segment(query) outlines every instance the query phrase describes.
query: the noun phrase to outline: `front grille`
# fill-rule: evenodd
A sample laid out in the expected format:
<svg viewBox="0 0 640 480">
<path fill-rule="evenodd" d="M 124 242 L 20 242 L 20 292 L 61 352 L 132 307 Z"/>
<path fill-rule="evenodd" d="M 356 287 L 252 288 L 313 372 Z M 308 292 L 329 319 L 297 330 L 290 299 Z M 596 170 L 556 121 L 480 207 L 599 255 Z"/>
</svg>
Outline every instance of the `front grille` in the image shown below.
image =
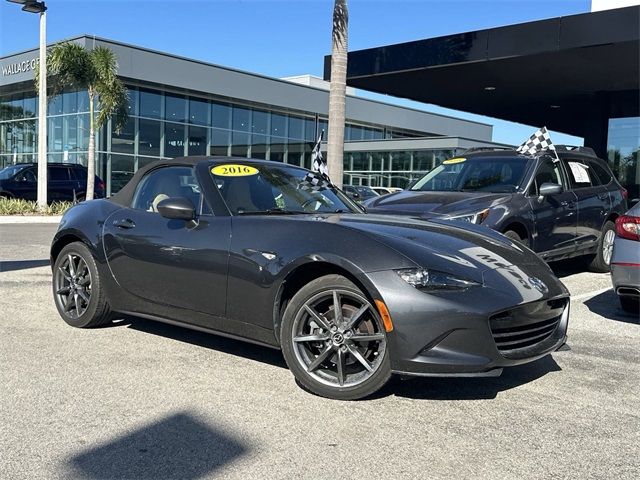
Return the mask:
<svg viewBox="0 0 640 480">
<path fill-rule="evenodd" d="M 538 302 L 497 314 L 490 318 L 491 333 L 498 349 L 503 356 L 509 358 L 521 358 L 535 353 L 536 347 L 552 336 L 556 331 L 567 303 L 566 299 Z"/>
</svg>

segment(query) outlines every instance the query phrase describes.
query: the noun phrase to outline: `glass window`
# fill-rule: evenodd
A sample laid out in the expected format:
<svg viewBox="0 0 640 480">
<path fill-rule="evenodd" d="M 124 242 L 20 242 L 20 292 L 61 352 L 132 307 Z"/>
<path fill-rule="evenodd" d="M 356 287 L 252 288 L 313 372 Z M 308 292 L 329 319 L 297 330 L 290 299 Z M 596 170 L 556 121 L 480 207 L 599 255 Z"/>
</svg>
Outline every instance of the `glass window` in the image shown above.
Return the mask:
<svg viewBox="0 0 640 480">
<path fill-rule="evenodd" d="M 209 103 L 203 100 L 199 100 L 194 98 L 189 98 L 189 123 L 201 125 L 209 125 Z"/>
<path fill-rule="evenodd" d="M 396 171 L 411 171 L 411 156 L 410 152 L 391 152 L 391 170 Z"/>
<path fill-rule="evenodd" d="M 37 98 L 33 97 L 29 97 L 24 99 L 24 114 L 25 118 L 32 118 L 37 116 Z"/>
<path fill-rule="evenodd" d="M 216 155 L 227 156 L 230 143 L 230 131 L 226 130 L 222 130 L 214 128 L 211 132 L 211 142 L 210 155 Z"/>
<path fill-rule="evenodd" d="M 271 135 L 278 137 L 286 137 L 286 129 L 287 119 L 286 115 L 273 113 L 271 115 Z"/>
<path fill-rule="evenodd" d="M 232 134 L 232 142 L 231 155 L 235 156 L 246 157 L 248 156 L 249 138 L 249 133 L 233 131 Z"/>
<path fill-rule="evenodd" d="M 125 155 L 111 155 L 111 186 L 110 188 L 111 194 L 118 192 L 133 176 L 135 169 L 134 157 Z"/>
<path fill-rule="evenodd" d="M 594 161 L 588 161 L 588 163 L 599 180 L 602 185 L 608 185 L 612 181 L 612 177 L 606 168 L 598 161 L 592 160 Z"/>
<path fill-rule="evenodd" d="M 49 100 L 47 115 L 58 115 L 63 113 L 63 99 L 62 95 L 57 95 Z"/>
<path fill-rule="evenodd" d="M 230 105 L 217 103 L 213 102 L 212 105 L 212 126 L 227 129 L 231 128 L 231 112 L 232 110 Z"/>
<path fill-rule="evenodd" d="M 585 188 L 593 186 L 594 182 L 592 176 L 592 172 L 586 161 L 579 159 L 564 159 L 563 157 L 562 161 L 565 167 L 569 180 L 569 184 L 571 188 Z"/>
<path fill-rule="evenodd" d="M 629 192 L 629 199 L 640 198 L 640 117 L 626 117 L 624 118 L 613 118 L 609 119 L 608 128 L 608 139 L 607 144 L 608 162 L 614 174 L 619 181 Z"/>
<path fill-rule="evenodd" d="M 269 160 L 274 161 L 285 162 L 286 144 L 286 139 L 281 137 L 271 137 L 270 141 L 269 156 Z"/>
<path fill-rule="evenodd" d="M 384 167 L 384 160 L 386 155 L 387 154 L 378 152 L 374 152 L 373 154 L 372 152 L 372 157 L 371 170 L 376 171 L 382 171 Z"/>
<path fill-rule="evenodd" d="M 67 153 L 66 155 L 68 156 L 68 152 L 77 150 L 78 140 L 78 119 L 76 115 L 71 115 L 64 117 L 63 124 L 64 124 L 63 139 L 63 150 Z"/>
<path fill-rule="evenodd" d="M 289 116 L 288 121 L 288 138 L 295 139 L 304 139 L 304 119 L 294 116 Z"/>
<path fill-rule="evenodd" d="M 316 137 L 315 139 L 316 133 L 316 124 L 315 119 L 314 119 L 306 118 L 308 119 L 304 119 L 305 130 L 305 134 L 304 138 L 309 141 L 314 142 L 318 139 Z"/>
<path fill-rule="evenodd" d="M 188 143 L 188 155 L 206 155 L 207 153 L 206 149 L 207 145 L 207 129 L 204 127 L 189 126 Z"/>
<path fill-rule="evenodd" d="M 237 106 L 233 106 L 233 111 L 232 126 L 233 130 L 240 131 L 249 131 L 249 125 L 250 111 L 248 108 Z"/>
<path fill-rule="evenodd" d="M 327 139 L 328 129 L 328 120 L 326 119 L 321 118 L 318 122 L 318 131 L 319 133 L 323 131 L 323 129 L 325 133 L 324 138 L 325 141 Z"/>
<path fill-rule="evenodd" d="M 63 144 L 63 117 L 54 117 L 49 119 L 48 142 L 48 151 L 61 151 Z"/>
<path fill-rule="evenodd" d="M 287 147 L 287 163 L 300 166 L 304 166 L 304 156 L 305 146 L 303 142 L 295 143 L 290 141 Z"/>
<path fill-rule="evenodd" d="M 186 110 L 187 106 L 186 97 L 169 94 L 165 94 L 165 119 L 169 121 L 178 122 L 185 122 L 186 116 Z"/>
<path fill-rule="evenodd" d="M 127 87 L 128 99 L 128 104 L 127 111 L 129 115 L 137 115 L 138 109 L 138 90 L 132 87 Z M 80 105 L 80 100 L 79 103 L 79 111 L 82 111 Z"/>
<path fill-rule="evenodd" d="M 139 106 L 140 116 L 154 118 L 161 118 L 161 108 L 162 96 L 158 93 L 152 91 L 140 89 L 139 94 Z"/>
<path fill-rule="evenodd" d="M 142 168 L 153 162 L 155 162 L 159 160 L 157 158 L 141 156 L 136 156 L 137 162 L 137 169 L 138 169 Z"/>
<path fill-rule="evenodd" d="M 134 154 L 135 138 L 135 119 L 130 117 L 120 133 L 112 132 L 111 148 L 112 152 L 125 153 Z"/>
<path fill-rule="evenodd" d="M 77 91 L 71 92 L 64 92 L 62 95 L 63 113 L 76 113 L 78 105 L 77 104 Z"/>
<path fill-rule="evenodd" d="M 545 183 L 551 183 L 565 186 L 559 164 L 550 159 L 545 159 L 538 168 L 533 183 L 530 188 L 529 194 L 537 196 L 541 185 Z"/>
<path fill-rule="evenodd" d="M 269 117 L 269 112 L 260 110 L 253 110 L 252 123 L 252 132 L 262 135 L 265 135 L 269 133 L 268 125 Z"/>
<path fill-rule="evenodd" d="M 353 163 L 352 170 L 357 171 L 369 171 L 369 157 L 368 153 L 364 152 L 354 152 L 352 155 Z"/>
<path fill-rule="evenodd" d="M 184 144 L 185 126 L 180 124 L 170 123 L 166 122 L 165 125 L 165 135 L 164 156 L 172 158 L 177 157 L 184 156 Z"/>
<path fill-rule="evenodd" d="M 138 153 L 143 155 L 160 156 L 161 123 L 158 121 L 143 119 L 139 119 L 139 126 Z"/>
<path fill-rule="evenodd" d="M 48 169 L 48 181 L 66 181 L 70 180 L 69 169 L 65 167 L 49 166 Z"/>
<path fill-rule="evenodd" d="M 77 93 L 78 110 L 80 112 L 88 112 L 89 110 L 89 101 L 88 92 L 86 90 L 82 90 Z"/>
<path fill-rule="evenodd" d="M 266 159 L 267 155 L 268 143 L 268 137 L 265 135 L 252 134 L 252 142 L 251 157 L 253 158 Z"/>
<path fill-rule="evenodd" d="M 157 212 L 157 204 L 165 198 L 182 197 L 190 200 L 194 206 L 199 205 L 200 194 L 200 190 L 192 168 L 186 167 L 170 166 L 154 170 L 147 174 L 141 181 L 136 189 L 132 203 L 132 208 L 153 212 Z"/>
</svg>

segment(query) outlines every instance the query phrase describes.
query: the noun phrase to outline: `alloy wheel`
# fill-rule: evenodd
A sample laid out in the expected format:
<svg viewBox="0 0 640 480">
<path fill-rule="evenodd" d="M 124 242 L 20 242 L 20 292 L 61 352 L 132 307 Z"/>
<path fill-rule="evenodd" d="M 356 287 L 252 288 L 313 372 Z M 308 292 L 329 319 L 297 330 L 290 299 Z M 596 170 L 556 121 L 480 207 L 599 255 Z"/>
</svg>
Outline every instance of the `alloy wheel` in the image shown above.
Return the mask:
<svg viewBox="0 0 640 480">
<path fill-rule="evenodd" d="M 91 296 L 91 274 L 86 262 L 81 256 L 73 253 L 68 253 L 65 259 L 60 263 L 55 274 L 55 290 L 57 299 L 65 314 L 74 319 L 79 318 L 88 308 Z"/>
<path fill-rule="evenodd" d="M 380 318 L 372 305 L 362 296 L 348 290 L 336 289 L 317 294 L 304 303 L 297 313 L 292 330 L 293 349 L 297 360 L 310 376 L 321 383 L 334 387 L 352 387 L 363 383 L 374 375 L 383 361 L 386 348 L 386 337 Z"/>
<path fill-rule="evenodd" d="M 610 265 L 611 260 L 613 251 L 613 247 L 615 238 L 615 230 L 607 230 L 604 237 L 602 244 L 602 256 L 605 264 Z"/>
</svg>

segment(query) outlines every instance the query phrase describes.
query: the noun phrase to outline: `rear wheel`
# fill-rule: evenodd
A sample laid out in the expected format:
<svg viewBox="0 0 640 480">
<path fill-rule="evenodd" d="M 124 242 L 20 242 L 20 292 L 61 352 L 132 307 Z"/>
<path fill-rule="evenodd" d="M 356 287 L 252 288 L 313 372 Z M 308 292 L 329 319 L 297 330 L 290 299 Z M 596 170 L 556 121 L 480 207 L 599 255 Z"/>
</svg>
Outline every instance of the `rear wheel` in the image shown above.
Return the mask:
<svg viewBox="0 0 640 480">
<path fill-rule="evenodd" d="M 304 287 L 292 298 L 284 313 L 281 332 L 281 343 L 284 357 L 291 371 L 302 386 L 315 394 L 334 399 L 353 400 L 365 397 L 380 389 L 389 379 L 391 375 L 386 335 L 382 322 L 375 308 L 358 288 L 346 278 L 338 275 L 327 275 L 311 282 Z"/>
<path fill-rule="evenodd" d="M 526 238 L 522 238 L 518 233 L 512 230 L 508 230 L 504 232 L 504 235 L 508 238 L 514 241 L 522 244 L 528 247 L 529 246 L 528 241 Z"/>
<path fill-rule="evenodd" d="M 96 263 L 88 248 L 82 242 L 74 242 L 64 247 L 54 262 L 53 273 L 53 293 L 57 309 L 64 321 L 70 325 L 80 328 L 88 328 L 101 326 L 109 323 L 111 316 L 111 311 L 102 286 Z"/>
<path fill-rule="evenodd" d="M 610 266 L 613 250 L 613 245 L 615 237 L 615 224 L 611 221 L 607 221 L 604 226 L 598 242 L 598 249 L 589 266 L 590 270 L 599 273 L 606 273 L 610 271 Z"/>
</svg>

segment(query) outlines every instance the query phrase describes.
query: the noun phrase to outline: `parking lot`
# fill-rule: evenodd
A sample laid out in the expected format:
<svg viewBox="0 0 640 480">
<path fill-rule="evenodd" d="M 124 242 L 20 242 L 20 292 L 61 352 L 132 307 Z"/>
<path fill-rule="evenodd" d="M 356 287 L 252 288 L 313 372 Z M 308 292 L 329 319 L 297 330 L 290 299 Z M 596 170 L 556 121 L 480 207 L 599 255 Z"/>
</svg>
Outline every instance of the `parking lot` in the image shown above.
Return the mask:
<svg viewBox="0 0 640 480">
<path fill-rule="evenodd" d="M 56 225 L 0 225 L 0 344 L 1 478 L 256 478 L 504 478 L 638 478 L 640 474 L 640 348 L 640 325 L 638 319 L 621 311 L 607 275 L 582 272 L 578 261 L 553 266 L 573 295 L 569 332 L 570 351 L 557 352 L 532 364 L 505 370 L 501 377 L 470 379 L 395 379 L 372 399 L 344 403 L 311 396 L 296 385 L 279 351 L 136 318 L 125 318 L 104 329 L 82 330 L 69 327 L 59 317 L 52 301 L 48 247 Z"/>
</svg>

